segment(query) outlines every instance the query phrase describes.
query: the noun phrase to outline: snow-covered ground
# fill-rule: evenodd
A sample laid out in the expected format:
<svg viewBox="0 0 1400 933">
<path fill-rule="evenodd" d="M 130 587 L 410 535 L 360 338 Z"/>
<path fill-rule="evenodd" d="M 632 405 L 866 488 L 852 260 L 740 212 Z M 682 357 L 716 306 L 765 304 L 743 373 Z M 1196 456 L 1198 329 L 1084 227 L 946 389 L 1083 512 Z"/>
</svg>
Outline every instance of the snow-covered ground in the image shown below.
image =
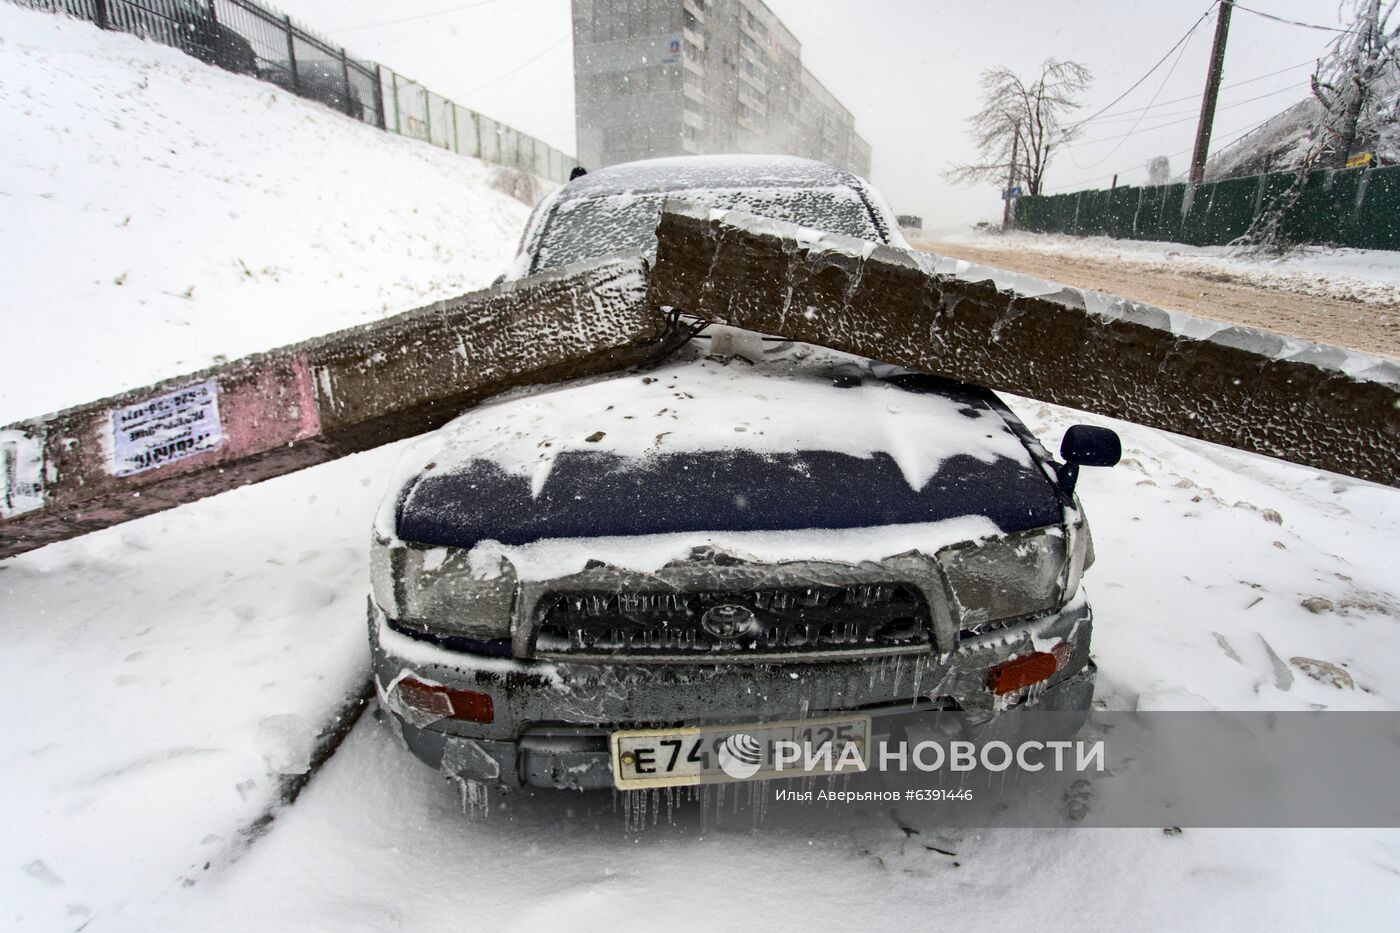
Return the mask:
<svg viewBox="0 0 1400 933">
<path fill-rule="evenodd" d="M 712 928 L 712 915 L 673 913 L 724 889 L 730 910 L 770 929 L 810 929 L 814 918 L 857 916 L 865 929 L 898 929 L 927 916 L 1052 928 L 1061 920 L 1131 918 L 1140 929 L 1354 929 L 1400 908 L 1400 833 L 1385 831 L 1110 830 L 941 832 L 912 809 L 895 814 L 922 835 L 841 818 L 820 835 L 773 820 L 754 836 L 746 814 L 706 831 L 696 815 L 629 839 L 607 795 L 520 794 L 482 823 L 464 818 L 457 789 L 414 760 L 368 716 L 294 806 L 249 847 L 239 834 L 273 799 L 269 762 L 290 758 L 366 668 L 363 619 L 369 521 L 397 451 L 389 448 L 339 461 L 6 561 L 0 573 L 0 674 L 11 689 L 0 749 L 5 832 L 0 841 L 0 897 L 23 928 L 108 930 L 451 929 L 574 929 Z M 1113 424 L 1125 436 L 1125 464 L 1086 473 L 1080 484 L 1100 557 L 1085 583 L 1095 607 L 1099 697 L 1109 708 L 1394 709 L 1400 702 L 1400 609 L 1394 573 L 1400 536 L 1400 493 L 1033 402 L 1016 402 L 1035 432 L 1051 443 L 1076 419 Z M 1313 680 L 1292 658 L 1327 660 L 1349 671 L 1354 689 Z"/>
<path fill-rule="evenodd" d="M 149 373 L 176 374 L 462 293 L 495 277 L 523 227 L 529 208 L 486 184 L 497 168 L 364 125 L 260 81 L 211 68 L 176 50 L 81 22 L 0 4 L 0 260 L 5 264 L 0 312 L 9 347 L 65 346 L 45 379 L 6 378 L 0 384 L 0 425 L 139 385 Z"/>
<path fill-rule="evenodd" d="M 370 520 L 399 450 L 390 447 L 338 461 L 0 562 L 0 676 L 8 691 L 0 748 L 0 922 L 33 930 L 586 930 L 851 927 L 904 930 L 934 924 L 1015 928 L 1263 930 L 1380 928 L 1400 909 L 1400 833 L 1392 831 L 942 831 L 904 809 L 876 826 L 841 818 L 820 834 L 773 820 L 755 835 L 746 815 L 705 827 L 692 811 L 674 825 L 627 837 L 607 795 L 520 794 L 482 823 L 463 818 L 456 789 L 414 760 L 368 715 L 291 808 L 250 844 L 244 832 L 274 801 L 279 772 L 302 768 L 308 743 L 368 669 L 363 615 Z M 4 282 L 6 351 L 0 396 L 15 416 L 41 412 L 242 352 L 418 303 L 438 293 L 484 284 L 508 259 L 525 210 L 485 187 L 486 171 L 467 160 L 385 136 L 159 47 L 0 4 L 0 91 L 8 131 L 0 144 Z M 1122 466 L 1086 472 L 1080 484 L 1099 556 L 1085 583 L 1095 607 L 1099 697 L 1110 708 L 1395 709 L 1400 702 L 1400 492 L 1030 401 L 1012 403 L 1050 447 L 1074 420 L 1114 425 L 1126 442 Z M 168 174 L 155 150 L 128 139 L 107 159 L 77 127 L 151 124 L 156 110 L 204 132 L 171 129 L 171 164 L 259 136 L 268 113 L 290 113 L 271 156 L 242 150 L 223 172 L 261 181 L 233 190 L 216 174 Z M 118 248 L 130 281 L 148 282 L 144 306 L 62 242 Z M 228 270 L 263 241 L 310 243 L 272 279 Z M 123 250 L 109 228 L 155 199 L 169 213 L 147 218 L 146 249 Z M 1351 675 L 1353 688 L 1316 681 L 1295 658 L 1334 662 Z M 213 216 L 221 191 L 239 216 L 262 210 L 256 236 Z M 342 222 L 376 238 L 372 254 L 330 235 Z M 159 296 L 169 281 L 196 283 L 200 302 Z M 363 186 L 361 159 L 403 183 Z M 55 167 L 53 198 L 39 197 L 37 162 Z M 73 127 L 74 142 L 56 147 L 45 123 Z M 311 292 L 325 288 L 345 299 L 307 310 Z M 257 107 L 221 104 L 242 90 Z"/>
<path fill-rule="evenodd" d="M 986 249 L 1016 250 L 1152 266 L 1165 271 L 1194 274 L 1267 288 L 1340 299 L 1350 299 L 1380 306 L 1400 307 L 1400 252 L 1309 246 L 1281 259 L 1241 255 L 1236 248 L 1225 246 L 1198 247 L 1179 243 L 1032 233 L 1022 231 L 998 232 L 975 229 L 962 229 L 920 237 Z"/>
</svg>

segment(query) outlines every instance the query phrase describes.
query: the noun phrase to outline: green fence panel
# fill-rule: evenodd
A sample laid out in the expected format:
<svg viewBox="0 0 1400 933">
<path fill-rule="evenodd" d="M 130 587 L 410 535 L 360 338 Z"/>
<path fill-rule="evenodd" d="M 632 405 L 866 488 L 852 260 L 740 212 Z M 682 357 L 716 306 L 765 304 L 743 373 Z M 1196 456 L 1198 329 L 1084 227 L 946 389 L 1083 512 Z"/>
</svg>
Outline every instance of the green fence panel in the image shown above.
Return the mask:
<svg viewBox="0 0 1400 933">
<path fill-rule="evenodd" d="M 1315 172 L 1308 177 L 1298 200 L 1286 217 L 1285 231 L 1291 238 L 1313 242 L 1342 242 L 1351 232 L 1353 207 L 1364 170 L 1352 170 Z"/>
<path fill-rule="evenodd" d="M 1359 204 L 1355 205 L 1351 226 L 1356 245 L 1377 249 L 1400 250 L 1400 165 L 1367 171 L 1358 187 Z"/>
<path fill-rule="evenodd" d="M 1077 194 L 1068 194 L 1060 196 L 1056 214 L 1049 219 L 1059 225 L 1055 229 L 1061 231 L 1072 231 L 1077 221 L 1079 202 Z"/>
<path fill-rule="evenodd" d="M 1095 236 L 1103 234 L 1107 212 L 1108 192 L 1104 191 L 1081 192 L 1076 222 L 1076 233 L 1080 235 Z"/>
<path fill-rule="evenodd" d="M 1224 180 L 1191 188 L 1184 184 L 1140 188 L 1129 186 L 1108 190 L 1088 190 L 1066 194 L 1022 197 L 1017 205 L 1017 226 L 1037 232 L 1181 242 L 1196 245 L 1226 245 L 1246 233 L 1255 219 L 1295 184 L 1295 173 L 1272 174 Z M 1284 234 L 1295 240 L 1363 248 L 1400 250 L 1400 165 L 1374 169 L 1320 170 L 1310 174 L 1284 220 Z"/>
<path fill-rule="evenodd" d="M 1148 240 L 1161 239 L 1164 226 L 1164 213 L 1168 190 L 1166 186 L 1151 186 L 1140 189 L 1140 201 L 1134 224 L 1134 238 Z"/>
<path fill-rule="evenodd" d="M 1124 187 L 1110 190 L 1105 207 L 1104 235 L 1121 238 L 1131 234 L 1131 221 L 1136 205 L 1135 189 Z"/>
<path fill-rule="evenodd" d="M 1017 227 L 1037 232 L 1049 232 L 1055 229 L 1057 217 L 1062 211 L 1063 196 L 1024 197 L 1017 201 Z"/>
<path fill-rule="evenodd" d="M 1352 242 L 1362 240 L 1366 235 L 1366 218 L 1364 214 L 1365 196 L 1373 179 L 1382 176 L 1377 171 L 1357 170 L 1344 171 L 1334 184 L 1335 191 L 1331 220 L 1335 228 L 1333 240 L 1337 242 Z"/>
<path fill-rule="evenodd" d="M 1210 212 L 1205 225 L 1206 232 L 1202 242 L 1209 243 L 1227 242 L 1244 234 L 1250 227 L 1255 215 L 1258 187 L 1258 181 L 1253 176 L 1222 181 L 1213 186 Z"/>
<path fill-rule="evenodd" d="M 1277 172 L 1259 176 L 1259 189 L 1257 197 L 1257 212 L 1261 213 L 1270 209 L 1279 198 L 1283 197 L 1294 184 L 1296 180 L 1296 174 L 1288 172 Z M 1285 218 L 1285 232 L 1287 229 L 1287 222 Z M 1221 243 L 1228 243 L 1228 240 L 1222 240 Z"/>
</svg>

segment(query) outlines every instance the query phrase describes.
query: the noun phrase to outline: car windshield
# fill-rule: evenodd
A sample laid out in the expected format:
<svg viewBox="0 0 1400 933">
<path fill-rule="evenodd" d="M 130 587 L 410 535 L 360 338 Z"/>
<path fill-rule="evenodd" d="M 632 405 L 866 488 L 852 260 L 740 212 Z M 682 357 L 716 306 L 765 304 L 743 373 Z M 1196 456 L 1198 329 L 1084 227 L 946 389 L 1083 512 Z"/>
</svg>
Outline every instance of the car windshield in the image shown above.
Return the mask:
<svg viewBox="0 0 1400 933">
<path fill-rule="evenodd" d="M 653 250 L 654 234 L 661 205 L 666 198 L 683 198 L 717 208 L 739 210 L 816 229 L 878 242 L 886 242 L 860 193 L 846 186 L 822 187 L 716 188 L 617 193 L 562 201 L 553 211 L 538 245 L 532 270 L 537 272 L 616 252 Z"/>
</svg>

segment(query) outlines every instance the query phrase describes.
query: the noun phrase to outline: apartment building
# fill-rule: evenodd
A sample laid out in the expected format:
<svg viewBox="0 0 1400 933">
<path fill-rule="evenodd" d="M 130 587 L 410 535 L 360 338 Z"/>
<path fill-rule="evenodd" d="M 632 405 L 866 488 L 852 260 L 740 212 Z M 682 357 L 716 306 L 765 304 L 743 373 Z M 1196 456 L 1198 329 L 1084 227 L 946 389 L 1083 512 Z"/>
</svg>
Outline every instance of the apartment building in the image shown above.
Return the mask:
<svg viewBox="0 0 1400 933">
<path fill-rule="evenodd" d="M 800 43 L 760 0 L 573 0 L 576 112 L 579 160 L 588 168 L 659 156 L 724 153 L 783 153 L 825 160 L 866 177 L 870 172 L 871 146 L 855 132 L 853 115 L 802 65 Z"/>
</svg>

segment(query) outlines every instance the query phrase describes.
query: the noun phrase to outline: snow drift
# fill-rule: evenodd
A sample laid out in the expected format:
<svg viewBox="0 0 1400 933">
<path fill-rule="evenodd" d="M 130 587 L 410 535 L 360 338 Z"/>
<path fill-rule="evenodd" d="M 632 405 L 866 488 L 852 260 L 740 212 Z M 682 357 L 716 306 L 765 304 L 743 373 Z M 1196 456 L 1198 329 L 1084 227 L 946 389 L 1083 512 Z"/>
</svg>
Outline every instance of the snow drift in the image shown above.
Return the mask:
<svg viewBox="0 0 1400 933">
<path fill-rule="evenodd" d="M 488 184 L 502 169 L 372 128 L 260 81 L 207 66 L 177 50 L 58 16 L 0 5 L 0 237 L 6 284 L 0 302 L 10 350 L 64 345 L 57 367 L 0 381 L 0 425 L 66 407 L 154 380 L 345 327 L 480 287 L 501 271 L 528 213 L 526 205 Z"/>
</svg>

